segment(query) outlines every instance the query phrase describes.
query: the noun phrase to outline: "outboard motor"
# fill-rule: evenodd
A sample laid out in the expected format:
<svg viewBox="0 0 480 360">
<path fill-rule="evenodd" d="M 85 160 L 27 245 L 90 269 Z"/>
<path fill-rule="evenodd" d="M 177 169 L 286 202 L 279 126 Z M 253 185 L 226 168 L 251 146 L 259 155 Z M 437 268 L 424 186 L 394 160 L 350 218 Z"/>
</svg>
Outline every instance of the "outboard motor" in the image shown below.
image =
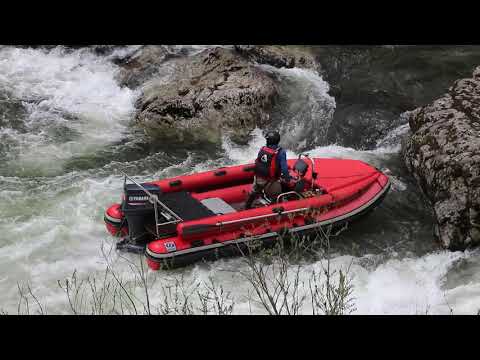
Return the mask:
<svg viewBox="0 0 480 360">
<path fill-rule="evenodd" d="M 144 245 L 153 239 L 151 234 L 147 229 L 147 227 L 155 228 L 155 214 L 154 205 L 149 201 L 150 199 L 149 195 L 142 190 L 137 184 L 125 184 L 124 191 L 124 199 L 122 203 L 122 210 L 125 215 L 127 221 L 129 232 L 128 236 L 129 240 L 128 243 L 135 246 L 139 246 L 143 249 Z M 144 183 L 142 186 L 153 195 L 159 196 L 162 193 L 160 187 L 156 185 Z"/>
</svg>

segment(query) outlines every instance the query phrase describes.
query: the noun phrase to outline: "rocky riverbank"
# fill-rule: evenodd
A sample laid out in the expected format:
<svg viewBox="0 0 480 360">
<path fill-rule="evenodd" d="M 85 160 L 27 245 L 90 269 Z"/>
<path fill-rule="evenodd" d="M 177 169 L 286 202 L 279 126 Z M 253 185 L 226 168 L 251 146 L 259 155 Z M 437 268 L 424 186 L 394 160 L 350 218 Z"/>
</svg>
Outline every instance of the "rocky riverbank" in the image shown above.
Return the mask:
<svg viewBox="0 0 480 360">
<path fill-rule="evenodd" d="M 412 134 L 405 144 L 403 154 L 405 162 L 433 207 L 436 220 L 435 233 L 443 247 L 453 250 L 463 249 L 480 244 L 480 67 L 476 67 L 472 78 L 457 80 L 444 96 L 426 106 L 418 108 L 408 114 L 408 119 Z"/>
</svg>

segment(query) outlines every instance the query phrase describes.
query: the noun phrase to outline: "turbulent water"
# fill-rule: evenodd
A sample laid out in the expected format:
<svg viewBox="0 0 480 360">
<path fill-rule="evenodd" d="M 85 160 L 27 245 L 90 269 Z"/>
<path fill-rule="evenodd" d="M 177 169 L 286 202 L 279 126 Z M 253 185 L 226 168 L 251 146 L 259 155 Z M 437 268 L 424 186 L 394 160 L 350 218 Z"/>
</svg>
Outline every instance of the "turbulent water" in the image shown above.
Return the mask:
<svg viewBox="0 0 480 360">
<path fill-rule="evenodd" d="M 67 299 L 56 283 L 76 271 L 83 276 L 100 276 L 106 267 L 101 245 L 111 246 L 113 240 L 107 235 L 103 222 L 103 213 L 107 205 L 119 201 L 123 182 L 121 171 L 134 175 L 140 182 L 252 161 L 263 141 L 261 129 L 256 129 L 248 146 L 237 146 L 226 137 L 218 149 L 203 150 L 179 149 L 159 152 L 131 127 L 137 92 L 119 86 L 115 79 L 118 68 L 110 61 L 111 57 L 98 55 L 86 49 L 66 51 L 60 47 L 50 50 L 0 47 L 0 310 L 16 312 L 19 297 L 17 284 L 30 283 L 35 294 L 46 306 L 49 313 L 68 313 Z M 480 307 L 480 255 L 478 251 L 450 252 L 438 249 L 432 239 L 432 217 L 413 181 L 404 168 L 399 154 L 401 137 L 409 131 L 400 113 L 397 127 L 377 140 L 373 150 L 360 150 L 339 144 L 327 144 L 327 130 L 335 119 L 336 99 L 329 92 L 331 84 L 314 72 L 298 69 L 277 69 L 265 67 L 280 83 L 280 101 L 271 115 L 281 129 L 289 157 L 307 151 L 311 156 L 361 159 L 392 172 L 392 190 L 378 209 L 349 228 L 333 244 L 333 268 L 344 269 L 349 266 L 353 279 L 356 314 L 395 314 L 436 313 L 477 313 Z M 191 282 L 212 277 L 230 293 L 235 301 L 234 313 L 261 313 L 263 309 L 249 303 L 246 297 L 251 288 L 239 272 L 246 267 L 241 259 L 233 258 L 205 264 L 201 263 L 171 272 L 160 272 L 160 278 L 183 277 Z M 131 277 L 128 266 L 113 252 L 108 256 L 125 278 Z M 171 50 L 188 55 L 203 50 L 205 46 L 176 46 Z M 306 280 L 313 269 L 319 269 L 322 263 L 316 262 L 304 266 L 301 277 Z M 161 296 L 161 287 L 152 285 L 153 298 Z M 120 51 L 135 51 L 134 46 Z M 309 313 L 309 306 L 305 304 L 304 312 Z"/>
</svg>

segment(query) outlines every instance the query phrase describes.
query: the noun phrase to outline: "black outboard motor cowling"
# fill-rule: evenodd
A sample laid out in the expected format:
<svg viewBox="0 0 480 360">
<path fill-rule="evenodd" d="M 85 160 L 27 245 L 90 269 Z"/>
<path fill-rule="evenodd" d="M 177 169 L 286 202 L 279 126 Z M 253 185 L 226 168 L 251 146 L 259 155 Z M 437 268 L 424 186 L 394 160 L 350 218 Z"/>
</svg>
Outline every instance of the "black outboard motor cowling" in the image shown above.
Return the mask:
<svg viewBox="0 0 480 360">
<path fill-rule="evenodd" d="M 309 167 L 308 165 L 303 159 L 299 158 L 296 162 L 294 166 L 294 170 L 299 176 L 299 178 L 295 184 L 293 191 L 298 192 L 296 193 L 301 193 L 305 190 L 306 184 L 304 178 L 306 174 Z"/>
<path fill-rule="evenodd" d="M 303 159 L 298 159 L 295 164 L 294 166 L 294 170 L 302 177 L 305 176 L 309 166 L 308 165 Z"/>
<path fill-rule="evenodd" d="M 147 227 L 155 228 L 155 214 L 154 205 L 149 201 L 150 197 L 138 186 L 135 184 L 125 184 L 124 191 L 124 195 L 125 197 L 122 203 L 122 210 L 125 215 L 129 231 L 129 239 L 131 243 L 142 245 L 147 243 L 152 239 L 152 235 L 147 231 Z M 159 186 L 153 184 L 143 183 L 142 186 L 153 195 L 160 196 L 161 190 Z"/>
</svg>

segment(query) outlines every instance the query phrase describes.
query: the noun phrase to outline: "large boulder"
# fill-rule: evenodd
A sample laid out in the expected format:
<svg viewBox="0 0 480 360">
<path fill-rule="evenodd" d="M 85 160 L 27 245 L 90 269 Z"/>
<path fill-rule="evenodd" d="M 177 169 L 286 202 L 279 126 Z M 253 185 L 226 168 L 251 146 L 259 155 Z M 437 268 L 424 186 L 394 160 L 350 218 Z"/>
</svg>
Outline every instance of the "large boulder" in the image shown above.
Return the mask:
<svg viewBox="0 0 480 360">
<path fill-rule="evenodd" d="M 295 46 L 265 45 L 234 45 L 234 49 L 240 54 L 250 61 L 254 61 L 261 64 L 267 64 L 279 68 L 292 68 L 296 67 L 317 70 L 319 65 L 312 54 L 307 47 Z"/>
<path fill-rule="evenodd" d="M 480 67 L 478 67 L 471 78 L 456 81 L 444 96 L 429 105 L 417 109 L 409 113 L 408 117 L 412 135 L 404 145 L 403 155 L 407 166 L 413 174 L 432 205 L 437 222 L 435 233 L 444 247 L 453 250 L 459 250 L 480 244 Z"/>
<path fill-rule="evenodd" d="M 132 53 L 122 58 L 113 59 L 115 63 L 121 67 L 118 76 L 119 85 L 134 89 L 142 85 L 153 77 L 158 76 L 161 71 L 165 70 L 162 66 L 165 62 L 177 56 L 176 54 L 171 52 L 167 46 L 157 45 L 144 45 Z"/>
<path fill-rule="evenodd" d="M 136 120 L 145 130 L 147 134 L 154 137 L 172 141 L 196 141 L 219 142 L 223 131 L 229 132 L 235 142 L 245 142 L 251 130 L 258 126 L 263 126 L 268 123 L 270 111 L 277 95 L 277 88 L 274 82 L 266 72 L 238 55 L 235 51 L 223 48 L 216 48 L 206 50 L 198 54 L 182 58 L 176 61 L 173 73 L 167 82 L 162 78 L 157 80 L 153 79 L 143 87 L 143 92 L 136 104 L 138 111 Z"/>
</svg>

